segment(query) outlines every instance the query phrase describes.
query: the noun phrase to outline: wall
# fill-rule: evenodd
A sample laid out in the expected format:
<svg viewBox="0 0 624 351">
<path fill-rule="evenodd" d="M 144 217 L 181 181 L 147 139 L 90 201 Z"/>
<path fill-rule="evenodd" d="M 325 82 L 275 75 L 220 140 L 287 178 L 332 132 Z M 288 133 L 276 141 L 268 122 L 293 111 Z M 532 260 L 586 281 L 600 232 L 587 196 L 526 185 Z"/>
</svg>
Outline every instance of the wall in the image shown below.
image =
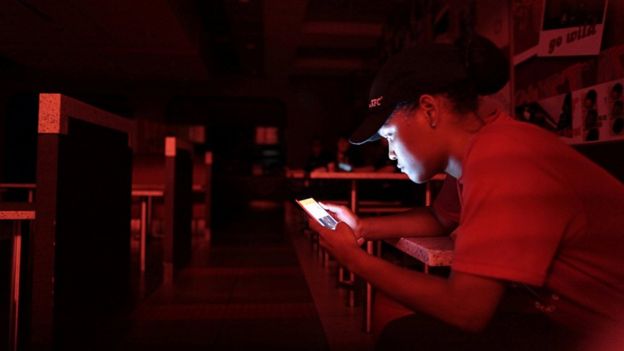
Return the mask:
<svg viewBox="0 0 624 351">
<path fill-rule="evenodd" d="M 310 146 L 313 138 L 319 138 L 327 149 L 335 148 L 336 140 L 340 135 L 349 136 L 363 118 L 366 112 L 364 105 L 367 100 L 369 83 L 364 77 L 354 76 L 335 76 L 317 77 L 307 76 L 305 77 L 296 77 L 291 80 L 292 94 L 288 103 L 288 120 L 287 141 L 288 153 L 287 164 L 294 168 L 302 168 L 311 151 Z"/>
</svg>

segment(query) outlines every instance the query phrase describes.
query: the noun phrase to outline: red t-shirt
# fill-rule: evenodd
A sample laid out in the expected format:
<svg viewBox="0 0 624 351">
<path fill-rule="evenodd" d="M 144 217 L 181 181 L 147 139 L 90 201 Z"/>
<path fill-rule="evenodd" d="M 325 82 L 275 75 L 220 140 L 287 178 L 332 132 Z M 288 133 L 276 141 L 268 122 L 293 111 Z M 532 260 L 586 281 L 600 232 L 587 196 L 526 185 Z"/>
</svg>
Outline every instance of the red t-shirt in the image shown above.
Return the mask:
<svg viewBox="0 0 624 351">
<path fill-rule="evenodd" d="M 435 211 L 438 216 L 442 217 L 447 221 L 455 224 L 459 224 L 461 208 L 459 197 L 457 180 L 451 176 L 447 175 L 441 188 L 435 198 L 433 205 Z"/>
<path fill-rule="evenodd" d="M 453 270 L 545 288 L 553 294 L 550 302 L 555 308 L 549 314 L 553 319 L 575 329 L 586 330 L 624 317 L 624 187 L 618 180 L 559 140 L 553 134 L 532 125 L 516 121 L 500 113 L 474 137 L 464 156 L 462 177 L 458 181 L 461 210 L 456 236 Z M 453 206 L 435 203 L 436 209 L 443 211 Z"/>
</svg>

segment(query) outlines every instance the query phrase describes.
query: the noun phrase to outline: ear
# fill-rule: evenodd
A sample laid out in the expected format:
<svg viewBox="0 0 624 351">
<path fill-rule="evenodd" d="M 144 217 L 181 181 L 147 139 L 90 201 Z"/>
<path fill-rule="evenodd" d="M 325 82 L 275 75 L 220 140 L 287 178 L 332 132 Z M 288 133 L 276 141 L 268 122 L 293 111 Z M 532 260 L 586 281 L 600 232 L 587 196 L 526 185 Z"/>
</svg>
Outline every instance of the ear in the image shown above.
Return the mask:
<svg viewBox="0 0 624 351">
<path fill-rule="evenodd" d="M 437 126 L 439 117 L 439 111 L 438 100 L 431 95 L 423 94 L 419 100 L 419 105 L 422 109 L 426 117 L 431 128 L 435 128 Z"/>
</svg>

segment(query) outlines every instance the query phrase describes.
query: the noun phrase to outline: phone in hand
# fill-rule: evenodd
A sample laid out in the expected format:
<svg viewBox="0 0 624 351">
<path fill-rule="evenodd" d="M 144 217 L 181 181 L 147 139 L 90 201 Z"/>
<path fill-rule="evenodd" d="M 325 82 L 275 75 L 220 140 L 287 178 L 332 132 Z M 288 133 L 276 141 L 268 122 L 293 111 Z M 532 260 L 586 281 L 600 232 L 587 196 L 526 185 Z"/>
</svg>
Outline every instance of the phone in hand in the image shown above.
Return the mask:
<svg viewBox="0 0 624 351">
<path fill-rule="evenodd" d="M 338 223 L 338 221 L 334 218 L 313 198 L 307 198 L 300 200 L 295 200 L 310 216 L 314 218 L 323 226 L 332 230 L 334 230 Z"/>
</svg>

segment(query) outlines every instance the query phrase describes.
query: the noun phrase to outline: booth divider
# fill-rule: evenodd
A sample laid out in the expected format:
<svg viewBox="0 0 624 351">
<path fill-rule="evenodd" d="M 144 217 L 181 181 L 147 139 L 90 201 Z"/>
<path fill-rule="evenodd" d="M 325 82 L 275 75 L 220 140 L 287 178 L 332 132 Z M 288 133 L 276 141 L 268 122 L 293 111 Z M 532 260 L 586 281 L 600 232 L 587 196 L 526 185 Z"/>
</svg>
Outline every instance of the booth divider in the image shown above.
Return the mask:
<svg viewBox="0 0 624 351">
<path fill-rule="evenodd" d="M 30 271 L 32 282 L 30 341 L 29 349 L 70 349 L 84 345 L 85 340 L 92 343 L 99 337 L 104 338 L 104 329 L 124 319 L 130 306 L 130 226 L 132 139 L 134 132 L 133 122 L 60 94 L 40 94 L 39 105 L 36 218 L 31 243 Z"/>
</svg>

